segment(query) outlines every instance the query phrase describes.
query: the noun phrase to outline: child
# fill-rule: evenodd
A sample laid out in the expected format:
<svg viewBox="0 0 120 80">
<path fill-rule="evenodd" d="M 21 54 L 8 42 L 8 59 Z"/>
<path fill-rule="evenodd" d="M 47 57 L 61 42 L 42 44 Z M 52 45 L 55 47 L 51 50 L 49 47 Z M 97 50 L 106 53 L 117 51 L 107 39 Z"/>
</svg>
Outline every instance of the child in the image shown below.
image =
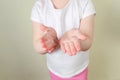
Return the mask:
<svg viewBox="0 0 120 80">
<path fill-rule="evenodd" d="M 37 0 L 32 10 L 31 19 L 33 22 L 33 39 L 34 47 L 37 52 L 41 54 L 46 54 L 47 58 L 47 64 L 49 71 L 51 79 L 52 80 L 87 80 L 88 69 L 89 57 L 89 49 L 91 46 L 93 39 L 93 33 L 94 19 L 95 11 L 92 3 L 91 0 Z"/>
</svg>

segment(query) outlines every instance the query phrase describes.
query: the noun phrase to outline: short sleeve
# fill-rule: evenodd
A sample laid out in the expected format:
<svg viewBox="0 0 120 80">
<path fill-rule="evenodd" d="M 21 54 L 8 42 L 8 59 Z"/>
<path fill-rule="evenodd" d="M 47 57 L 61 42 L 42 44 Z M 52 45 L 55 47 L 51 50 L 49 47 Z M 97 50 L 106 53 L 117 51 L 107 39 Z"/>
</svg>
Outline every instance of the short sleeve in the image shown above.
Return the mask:
<svg viewBox="0 0 120 80">
<path fill-rule="evenodd" d="M 91 0 L 82 0 L 82 18 L 84 18 L 90 15 L 95 14 L 96 14 L 96 12 L 93 4 Z"/>
<path fill-rule="evenodd" d="M 41 7 L 39 1 L 37 1 L 33 6 L 32 8 L 31 15 L 30 19 L 33 21 L 40 23 L 42 22 L 42 21 L 41 17 L 42 19 L 41 14 Z"/>
</svg>

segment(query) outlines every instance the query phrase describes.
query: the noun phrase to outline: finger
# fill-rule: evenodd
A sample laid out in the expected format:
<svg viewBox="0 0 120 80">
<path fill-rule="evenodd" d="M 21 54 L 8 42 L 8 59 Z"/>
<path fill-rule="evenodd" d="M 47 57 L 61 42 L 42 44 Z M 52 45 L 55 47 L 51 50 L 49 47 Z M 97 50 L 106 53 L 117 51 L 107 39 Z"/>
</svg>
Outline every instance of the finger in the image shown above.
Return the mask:
<svg viewBox="0 0 120 80">
<path fill-rule="evenodd" d="M 49 50 L 51 51 L 51 49 L 57 46 L 58 44 L 59 46 L 58 38 L 55 38 L 49 35 L 45 35 L 47 36 L 43 37 L 44 46 Z"/>
<path fill-rule="evenodd" d="M 79 40 L 75 40 L 74 43 L 74 45 L 77 51 L 80 51 L 81 50 L 80 41 Z"/>
<path fill-rule="evenodd" d="M 48 40 L 48 41 L 45 42 L 45 46 L 49 51 L 53 46 L 54 45 L 53 41 Z"/>
<path fill-rule="evenodd" d="M 76 49 L 73 42 L 70 42 L 69 44 L 72 55 L 75 55 L 76 53 Z"/>
<path fill-rule="evenodd" d="M 56 46 L 59 45 L 57 40 L 50 38 L 52 39 L 47 39 L 49 40 L 45 42 L 45 46 L 46 45 L 48 50 L 52 50 L 50 49 L 58 47 Z"/>
<path fill-rule="evenodd" d="M 43 25 L 41 25 L 40 27 L 40 31 L 41 30 L 44 32 L 46 32 L 48 29 L 49 28 Z"/>
<path fill-rule="evenodd" d="M 48 50 L 48 47 L 44 44 L 46 43 L 41 43 L 41 47 L 45 50 Z"/>
<path fill-rule="evenodd" d="M 66 53 L 67 53 L 71 56 L 72 55 L 70 50 L 69 43 L 65 43 L 65 47 Z"/>
<path fill-rule="evenodd" d="M 58 43 L 54 43 L 51 48 L 51 49 L 48 50 L 49 53 L 53 52 L 58 46 Z"/>
<path fill-rule="evenodd" d="M 57 37 L 54 39 L 54 42 L 58 45 L 59 45 L 59 41 Z"/>
<path fill-rule="evenodd" d="M 46 48 L 49 53 L 52 53 L 56 48 L 57 46 L 58 45 L 52 42 L 50 43 L 49 41 L 48 43 L 46 42 L 43 47 Z"/>
<path fill-rule="evenodd" d="M 47 51 L 50 53 L 52 53 L 53 52 L 55 48 L 54 47 L 49 50 Z"/>
<path fill-rule="evenodd" d="M 64 53 L 66 53 L 65 46 L 62 42 L 61 46 L 61 50 L 62 49 Z"/>
<path fill-rule="evenodd" d="M 45 44 L 48 43 L 48 39 L 45 38 L 47 37 L 43 37 L 41 38 L 40 39 L 41 46 L 44 50 L 48 50 L 48 46 Z"/>
<path fill-rule="evenodd" d="M 54 42 L 55 46 L 53 47 L 57 48 L 59 45 L 59 41 L 57 37 L 55 40 L 54 38 Z"/>
<path fill-rule="evenodd" d="M 47 49 L 44 42 L 41 40 L 40 39 L 40 44 L 42 49 L 44 50 L 48 50 Z"/>
</svg>

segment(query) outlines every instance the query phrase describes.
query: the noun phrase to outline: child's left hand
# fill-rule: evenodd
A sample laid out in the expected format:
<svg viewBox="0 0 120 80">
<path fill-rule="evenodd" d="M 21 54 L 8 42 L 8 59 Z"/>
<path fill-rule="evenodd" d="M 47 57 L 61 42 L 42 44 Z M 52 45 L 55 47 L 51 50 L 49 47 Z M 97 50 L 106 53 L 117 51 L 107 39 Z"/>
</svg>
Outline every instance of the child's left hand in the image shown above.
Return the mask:
<svg viewBox="0 0 120 80">
<path fill-rule="evenodd" d="M 66 53 L 71 56 L 76 54 L 77 52 L 81 51 L 80 39 L 81 40 L 86 40 L 86 36 L 85 35 L 81 33 L 79 29 L 71 29 L 71 30 L 67 32 L 61 37 L 60 42 L 61 49 L 65 52 L 63 53 Z"/>
</svg>

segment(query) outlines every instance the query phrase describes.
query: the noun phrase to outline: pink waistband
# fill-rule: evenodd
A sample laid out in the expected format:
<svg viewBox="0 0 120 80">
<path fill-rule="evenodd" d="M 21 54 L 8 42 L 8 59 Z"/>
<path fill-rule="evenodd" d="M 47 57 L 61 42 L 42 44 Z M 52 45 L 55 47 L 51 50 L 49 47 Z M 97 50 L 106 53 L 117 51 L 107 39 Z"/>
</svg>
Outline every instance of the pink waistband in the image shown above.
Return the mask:
<svg viewBox="0 0 120 80">
<path fill-rule="evenodd" d="M 51 80 L 87 80 L 88 72 L 88 66 L 85 70 L 78 74 L 72 77 L 68 78 L 62 78 L 49 71 L 50 76 Z"/>
</svg>

